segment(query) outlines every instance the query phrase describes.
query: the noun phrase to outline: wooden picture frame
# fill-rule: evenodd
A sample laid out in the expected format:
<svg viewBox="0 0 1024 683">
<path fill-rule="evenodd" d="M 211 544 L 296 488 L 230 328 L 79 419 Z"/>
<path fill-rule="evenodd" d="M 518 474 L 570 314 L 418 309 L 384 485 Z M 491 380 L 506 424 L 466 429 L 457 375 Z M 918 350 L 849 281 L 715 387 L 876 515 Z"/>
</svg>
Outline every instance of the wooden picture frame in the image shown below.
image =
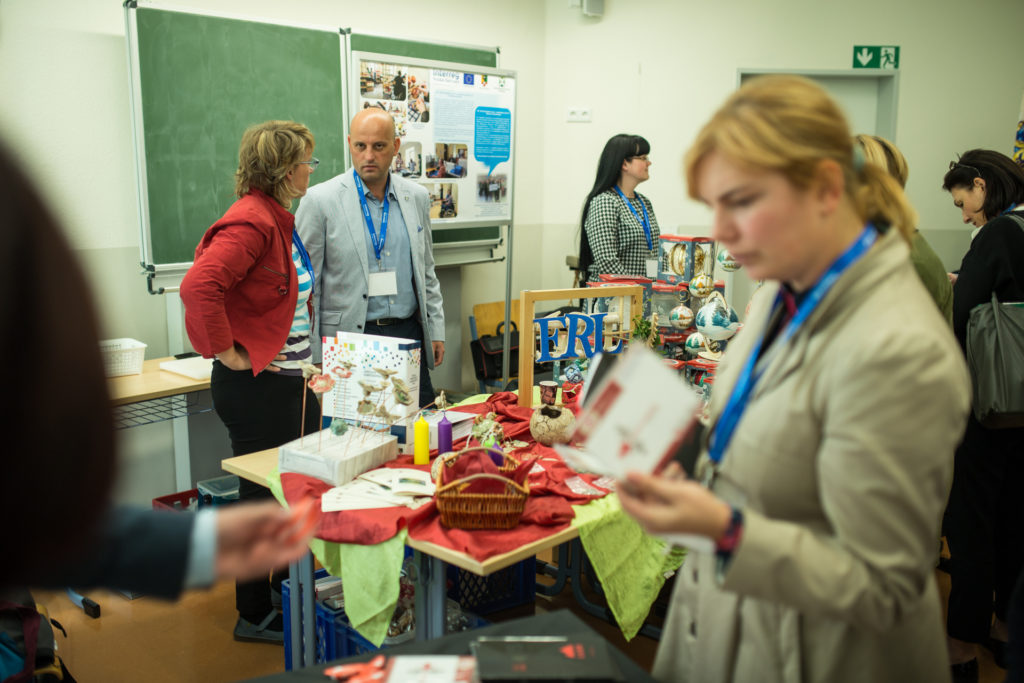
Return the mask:
<svg viewBox="0 0 1024 683">
<path fill-rule="evenodd" d="M 519 299 L 519 319 L 522 323 L 519 328 L 519 396 L 518 405 L 529 408 L 533 407 L 533 372 L 536 348 L 536 338 L 533 321 L 537 302 L 546 301 L 559 301 L 580 299 L 617 298 L 621 300 L 620 310 L 624 309 L 624 304 L 628 299 L 628 319 L 621 321 L 623 339 L 628 340 L 634 316 L 643 312 L 642 305 L 643 288 L 639 285 L 611 285 L 613 286 L 547 290 L 522 290 Z"/>
</svg>

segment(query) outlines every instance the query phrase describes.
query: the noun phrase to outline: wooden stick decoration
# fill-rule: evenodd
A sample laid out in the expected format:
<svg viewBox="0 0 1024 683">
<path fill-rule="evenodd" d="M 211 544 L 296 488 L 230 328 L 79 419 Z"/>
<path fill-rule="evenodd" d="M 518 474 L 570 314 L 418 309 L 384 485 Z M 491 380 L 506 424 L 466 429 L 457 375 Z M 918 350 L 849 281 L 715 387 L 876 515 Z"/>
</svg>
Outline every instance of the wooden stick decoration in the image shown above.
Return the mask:
<svg viewBox="0 0 1024 683">
<path fill-rule="evenodd" d="M 329 374 L 319 373 L 312 376 L 308 383 L 309 387 L 317 394 L 321 395 L 329 391 L 334 385 L 334 378 Z M 322 446 L 323 429 L 318 429 L 318 453 Z M 323 401 L 321 397 L 320 404 L 320 424 L 322 428 L 323 408 Z"/>
<path fill-rule="evenodd" d="M 303 381 L 301 390 L 302 392 L 302 405 L 300 423 L 300 448 L 303 444 L 304 436 L 306 405 L 306 380 L 314 374 L 321 372 L 315 365 L 302 362 L 300 368 L 302 373 Z"/>
</svg>

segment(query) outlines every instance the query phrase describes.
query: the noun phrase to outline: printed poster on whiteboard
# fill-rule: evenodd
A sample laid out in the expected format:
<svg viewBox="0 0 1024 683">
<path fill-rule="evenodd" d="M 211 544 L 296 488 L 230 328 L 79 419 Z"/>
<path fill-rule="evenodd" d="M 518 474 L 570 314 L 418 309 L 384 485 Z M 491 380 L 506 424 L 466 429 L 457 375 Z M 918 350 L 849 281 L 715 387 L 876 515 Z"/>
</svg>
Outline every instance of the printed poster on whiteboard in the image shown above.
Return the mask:
<svg viewBox="0 0 1024 683">
<path fill-rule="evenodd" d="M 428 190 L 431 200 L 430 216 L 434 225 L 493 225 L 510 223 L 512 213 L 512 173 L 514 136 L 515 76 L 459 69 L 451 65 L 439 66 L 426 62 L 354 52 L 353 59 L 358 85 L 355 100 L 357 108 L 379 107 L 392 114 L 401 143 L 391 171 L 421 184 Z"/>
</svg>

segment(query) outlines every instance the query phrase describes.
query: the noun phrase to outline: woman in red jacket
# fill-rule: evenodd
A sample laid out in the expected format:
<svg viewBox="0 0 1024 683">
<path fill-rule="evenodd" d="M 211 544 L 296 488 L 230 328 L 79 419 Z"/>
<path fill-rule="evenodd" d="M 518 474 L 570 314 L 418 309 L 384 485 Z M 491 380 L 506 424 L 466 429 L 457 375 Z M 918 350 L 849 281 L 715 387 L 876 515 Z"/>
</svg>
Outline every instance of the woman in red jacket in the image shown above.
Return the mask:
<svg viewBox="0 0 1024 683">
<path fill-rule="evenodd" d="M 310 391 L 304 384 L 300 365 L 310 360 L 312 269 L 289 210 L 294 199 L 304 196 L 319 160 L 312 157 L 314 137 L 304 125 L 289 121 L 269 121 L 246 129 L 240 145 L 238 169 L 235 174 L 237 201 L 207 231 L 196 249 L 194 263 L 182 281 L 180 294 L 185 306 L 186 329 L 194 349 L 206 357 L 215 357 L 210 384 L 215 409 L 228 431 L 235 457 L 278 446 L 319 428 L 317 409 L 302 415 L 303 394 Z M 280 591 L 280 576 L 236 584 L 236 606 L 240 615 L 233 634 L 236 640 L 283 643 L 283 622 L 272 601 L 272 587 Z M 240 499 L 270 497 L 269 489 L 244 480 L 240 481 Z M 305 403 L 316 407 L 315 397 L 310 394 Z"/>
</svg>

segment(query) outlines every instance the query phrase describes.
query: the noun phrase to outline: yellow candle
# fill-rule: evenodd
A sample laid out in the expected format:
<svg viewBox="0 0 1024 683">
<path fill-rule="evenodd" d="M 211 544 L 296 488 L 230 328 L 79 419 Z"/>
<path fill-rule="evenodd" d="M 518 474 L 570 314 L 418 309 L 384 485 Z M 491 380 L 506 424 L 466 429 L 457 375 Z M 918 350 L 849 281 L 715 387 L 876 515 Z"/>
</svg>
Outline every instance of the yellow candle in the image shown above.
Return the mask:
<svg viewBox="0 0 1024 683">
<path fill-rule="evenodd" d="M 429 464 L 429 426 L 422 415 L 414 422 L 414 464 L 419 465 L 424 465 Z"/>
</svg>

